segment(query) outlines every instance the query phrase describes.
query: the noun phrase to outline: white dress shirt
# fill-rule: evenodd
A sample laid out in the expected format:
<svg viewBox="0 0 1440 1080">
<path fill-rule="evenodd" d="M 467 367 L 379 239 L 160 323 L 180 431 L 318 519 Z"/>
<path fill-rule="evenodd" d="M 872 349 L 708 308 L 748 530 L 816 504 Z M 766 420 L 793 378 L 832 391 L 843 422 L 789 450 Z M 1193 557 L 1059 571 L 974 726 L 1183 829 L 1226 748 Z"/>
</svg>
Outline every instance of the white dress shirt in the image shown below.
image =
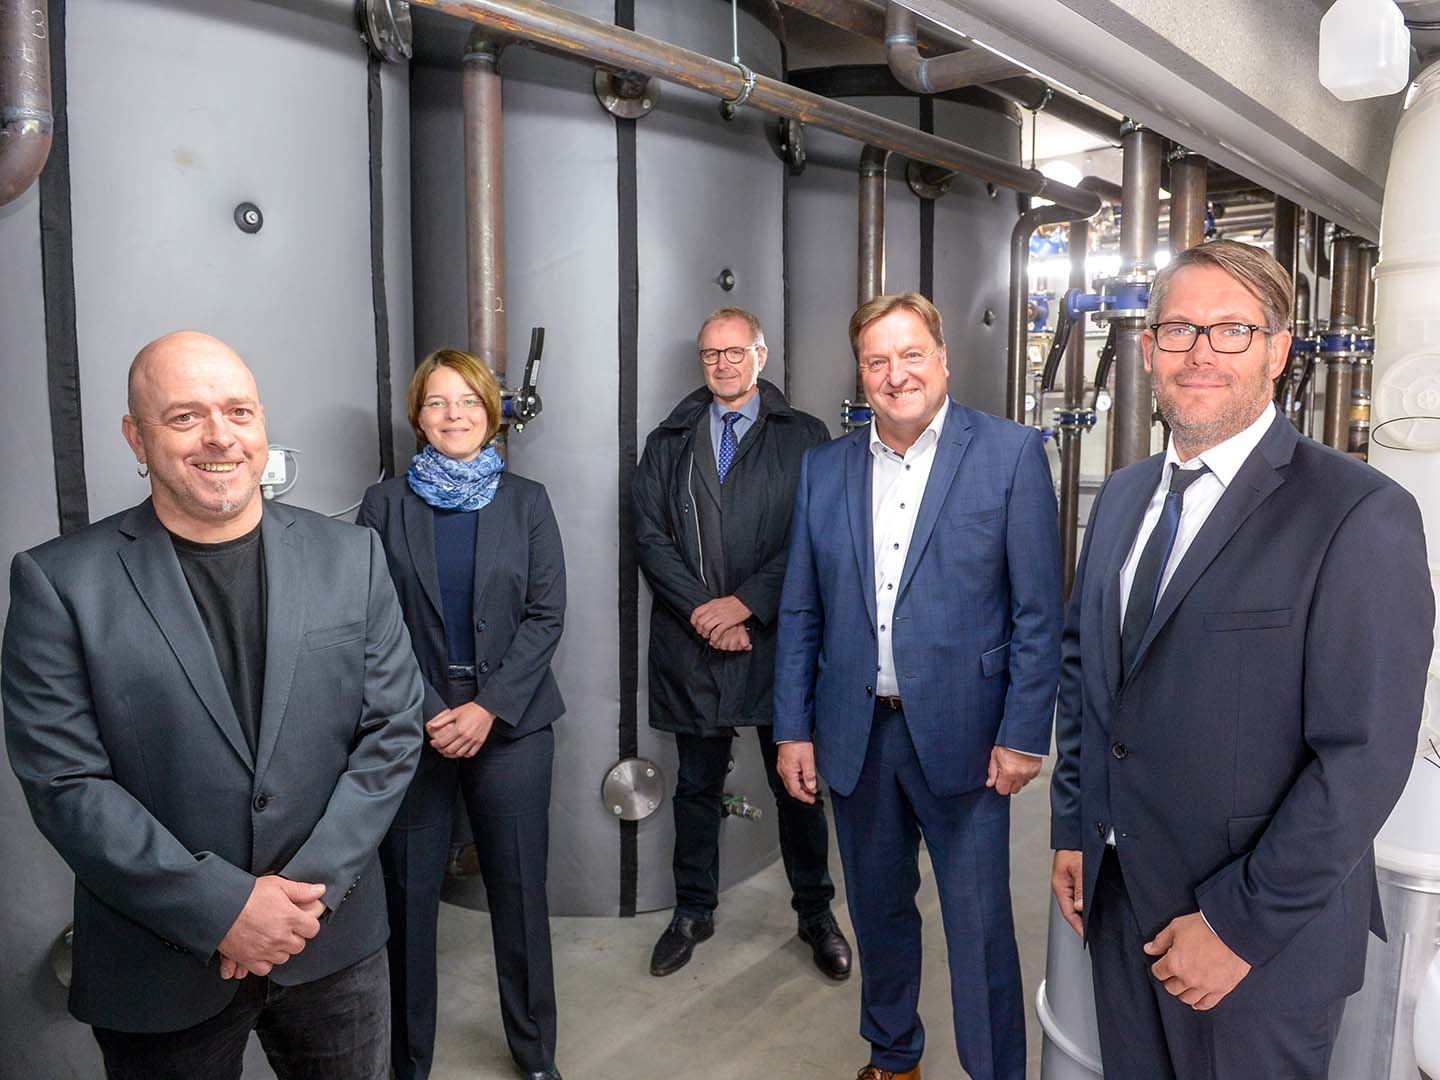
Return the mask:
<svg viewBox="0 0 1440 1080">
<path fill-rule="evenodd" d="M 904 568 L 919 509 L 936 454 L 937 445 L 949 407 L 948 402 L 943 404 L 931 422 L 904 454 L 899 453 L 882 442 L 872 421 L 868 444 L 872 455 L 872 531 L 876 602 L 878 661 L 875 692 L 878 696 L 899 696 L 892 642 L 893 616 L 899 582 Z"/>
<path fill-rule="evenodd" d="M 1196 480 L 1185 490 L 1177 536 L 1161 576 L 1156 605 L 1191 544 L 1241 467 L 1255 449 L 1274 419 L 1276 407 L 1268 403 L 1261 415 L 1242 431 L 1186 462 L 1181 462 L 1175 448 L 1173 434 L 1168 444 L 1159 482 L 1149 502 L 1139 530 L 1121 570 L 1120 583 L 1120 631 L 1123 625 L 1130 592 L 1142 552 L 1161 514 L 1169 488 L 1172 464 L 1183 470 L 1199 469 L 1204 464 L 1210 473 Z M 1107 845 L 1116 845 L 1113 826 L 1106 837 Z"/>
</svg>

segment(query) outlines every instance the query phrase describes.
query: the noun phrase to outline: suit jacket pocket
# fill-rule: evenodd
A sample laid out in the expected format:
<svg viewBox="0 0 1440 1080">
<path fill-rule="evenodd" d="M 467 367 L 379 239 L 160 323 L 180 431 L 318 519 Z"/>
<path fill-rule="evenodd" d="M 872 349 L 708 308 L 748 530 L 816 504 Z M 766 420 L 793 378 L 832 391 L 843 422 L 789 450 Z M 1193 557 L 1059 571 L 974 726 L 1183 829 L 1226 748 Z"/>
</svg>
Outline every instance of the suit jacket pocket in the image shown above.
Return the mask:
<svg viewBox="0 0 1440 1080">
<path fill-rule="evenodd" d="M 986 678 L 992 677 L 1008 669 L 1009 652 L 1011 643 L 1008 641 L 984 653 L 980 657 L 983 673 Z"/>
<path fill-rule="evenodd" d="M 306 631 L 304 638 L 305 650 L 316 651 L 348 643 L 363 638 L 366 630 L 366 622 L 362 620 L 341 625 L 317 628 Z"/>
<path fill-rule="evenodd" d="M 1000 517 L 1005 509 L 1002 505 L 991 508 L 947 515 L 946 522 L 951 528 L 957 528 L 975 524 L 985 523 Z"/>
<path fill-rule="evenodd" d="M 1228 843 L 1231 853 L 1238 856 L 1246 854 L 1253 850 L 1264 830 L 1272 819 L 1273 814 L 1255 815 L 1231 817 L 1227 819 Z"/>
<path fill-rule="evenodd" d="M 1203 614 L 1203 628 L 1208 631 L 1226 631 L 1282 627 L 1290 625 L 1293 615 L 1293 608 L 1251 611 L 1211 612 Z"/>
</svg>

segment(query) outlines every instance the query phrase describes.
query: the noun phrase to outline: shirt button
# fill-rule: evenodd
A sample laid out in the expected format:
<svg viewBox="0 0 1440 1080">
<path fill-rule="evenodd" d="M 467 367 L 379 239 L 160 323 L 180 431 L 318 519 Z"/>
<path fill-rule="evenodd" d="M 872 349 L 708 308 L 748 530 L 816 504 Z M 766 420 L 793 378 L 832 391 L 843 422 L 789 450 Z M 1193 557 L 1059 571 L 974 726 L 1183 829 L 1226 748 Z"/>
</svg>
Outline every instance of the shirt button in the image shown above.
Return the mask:
<svg viewBox="0 0 1440 1080">
<path fill-rule="evenodd" d="M 254 809 L 258 812 L 263 812 L 269 804 L 270 798 L 267 794 L 262 793 L 255 796 L 253 803 Z"/>
<path fill-rule="evenodd" d="M 900 544 L 896 543 L 892 545 L 894 550 L 898 550 Z"/>
<path fill-rule="evenodd" d="M 1113 756 L 1118 760 L 1122 760 L 1129 756 L 1129 750 L 1126 744 L 1118 741 L 1112 744 L 1111 751 Z"/>
<path fill-rule="evenodd" d="M 881 624 L 879 628 L 882 632 L 886 630 L 886 626 L 885 624 Z"/>
<path fill-rule="evenodd" d="M 907 505 L 903 502 L 899 504 L 901 509 L 905 509 Z"/>
<path fill-rule="evenodd" d="M 893 583 L 888 583 L 886 587 L 890 590 L 893 590 Z"/>
</svg>

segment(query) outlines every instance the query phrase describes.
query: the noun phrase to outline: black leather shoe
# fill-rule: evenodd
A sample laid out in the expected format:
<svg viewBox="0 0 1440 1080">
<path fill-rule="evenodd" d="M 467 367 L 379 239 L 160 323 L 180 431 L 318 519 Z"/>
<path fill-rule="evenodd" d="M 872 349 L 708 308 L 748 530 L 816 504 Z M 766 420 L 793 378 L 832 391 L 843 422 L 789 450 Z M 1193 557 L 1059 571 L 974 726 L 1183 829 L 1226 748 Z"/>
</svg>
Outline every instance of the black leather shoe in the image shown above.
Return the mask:
<svg viewBox="0 0 1440 1080">
<path fill-rule="evenodd" d="M 563 1080 L 558 1070 L 553 1066 L 546 1069 L 535 1071 L 525 1073 L 525 1080 Z"/>
<path fill-rule="evenodd" d="M 814 961 L 818 969 L 826 976 L 837 981 L 848 979 L 852 965 L 851 948 L 839 927 L 832 913 L 827 911 L 824 916 L 808 924 L 801 925 L 798 932 L 799 939 L 811 946 Z"/>
<path fill-rule="evenodd" d="M 655 976 L 666 976 L 676 971 L 688 963 L 691 958 L 695 945 L 712 937 L 714 932 L 713 921 L 695 919 L 677 914 L 654 946 L 650 963 L 650 973 Z"/>
</svg>

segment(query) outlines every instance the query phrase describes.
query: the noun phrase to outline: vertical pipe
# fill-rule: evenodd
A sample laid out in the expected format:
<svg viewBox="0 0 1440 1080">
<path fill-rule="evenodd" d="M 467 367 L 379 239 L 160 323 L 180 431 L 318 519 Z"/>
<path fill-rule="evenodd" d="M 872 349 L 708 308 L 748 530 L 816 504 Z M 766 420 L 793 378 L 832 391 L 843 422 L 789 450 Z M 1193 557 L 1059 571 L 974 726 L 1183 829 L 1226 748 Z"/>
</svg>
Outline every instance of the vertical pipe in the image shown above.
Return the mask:
<svg viewBox="0 0 1440 1080">
<path fill-rule="evenodd" d="M 1352 378 L 1348 444 L 1350 453 L 1364 454 L 1368 452 L 1370 425 L 1372 362 L 1374 335 L 1374 314 L 1375 290 L 1373 272 L 1378 259 L 1378 246 L 1365 242 L 1359 249 L 1356 287 L 1357 305 L 1356 312 L 1357 334 L 1367 346 L 1355 357 Z"/>
<path fill-rule="evenodd" d="M 1171 253 L 1177 253 L 1204 242 L 1205 233 L 1206 193 L 1206 160 L 1185 150 L 1170 159 L 1170 189 L 1171 193 L 1169 235 Z"/>
<path fill-rule="evenodd" d="M 1158 236 L 1159 196 L 1162 138 L 1154 132 L 1131 122 L 1122 137 L 1122 211 L 1120 245 L 1121 279 L 1152 276 Z M 1116 386 L 1112 416 L 1114 428 L 1114 467 L 1121 468 L 1150 456 L 1153 407 L 1151 380 L 1144 368 L 1141 341 L 1145 321 L 1142 315 L 1117 319 L 1115 372 Z"/>
<path fill-rule="evenodd" d="M 1010 245 L 1010 287 L 1009 340 L 1007 360 L 1006 417 L 1022 424 L 1026 421 L 1024 403 L 1026 394 L 1028 330 L 1026 320 L 1029 285 L 1028 273 L 1029 241 L 1039 226 L 1075 221 L 1077 216 L 1075 211 L 1056 205 L 1047 205 L 1028 210 L 1020 216 L 1012 230 Z"/>
<path fill-rule="evenodd" d="M 1294 203 L 1277 195 L 1274 204 L 1272 233 L 1273 241 L 1273 254 L 1284 270 L 1293 278 L 1297 276 L 1299 225 L 1299 207 Z"/>
<path fill-rule="evenodd" d="M 1080 469 L 1083 429 L 1072 425 L 1062 427 L 1060 452 L 1061 464 L 1059 517 L 1061 534 L 1064 596 L 1068 599 L 1074 580 L 1078 555 Z M 1065 382 L 1068 407 L 1073 413 L 1085 405 L 1085 314 L 1076 316 L 1066 357 Z M 1087 291 L 1088 220 L 1071 222 L 1069 236 L 1070 288 Z"/>
<path fill-rule="evenodd" d="M 1330 319 L 1327 328 L 1327 340 L 1355 333 L 1358 308 L 1358 278 L 1360 247 L 1363 242 L 1359 236 L 1345 234 L 1335 236 L 1331 258 Z M 1326 445 L 1341 450 L 1348 449 L 1353 376 L 1353 352 L 1347 345 L 1333 345 L 1325 352 L 1326 364 L 1324 415 L 1322 435 Z"/>
<path fill-rule="evenodd" d="M 858 174 L 857 308 L 885 291 L 885 241 L 886 173 L 890 151 L 867 145 L 861 153 Z M 857 369 L 856 401 L 865 401 L 864 386 Z"/>
<path fill-rule="evenodd" d="M 53 137 L 53 123 L 47 5 L 36 0 L 0 0 L 0 208 L 11 202 L 31 187 L 47 161 Z"/>
<path fill-rule="evenodd" d="M 506 377 L 507 347 L 504 266 L 504 228 L 502 172 L 502 81 L 497 69 L 503 43 L 477 28 L 467 40 L 463 66 L 463 109 L 469 351 L 487 363 L 503 386 Z"/>
</svg>

